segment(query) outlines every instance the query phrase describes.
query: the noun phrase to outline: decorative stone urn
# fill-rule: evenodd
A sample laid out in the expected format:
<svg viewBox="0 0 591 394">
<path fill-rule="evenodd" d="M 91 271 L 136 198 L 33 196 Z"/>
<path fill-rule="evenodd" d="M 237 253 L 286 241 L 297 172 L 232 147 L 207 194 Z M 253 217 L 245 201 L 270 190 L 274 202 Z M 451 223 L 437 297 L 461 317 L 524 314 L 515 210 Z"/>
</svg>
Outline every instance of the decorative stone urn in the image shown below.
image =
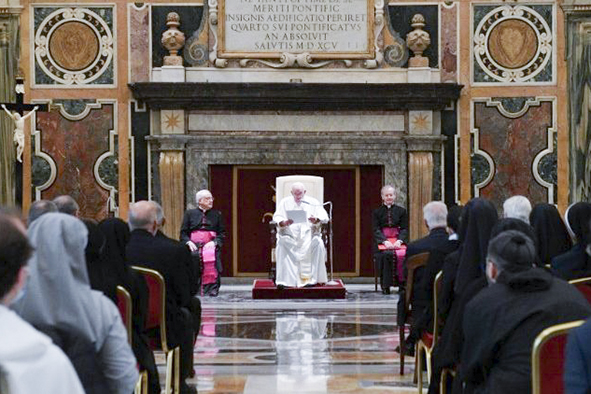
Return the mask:
<svg viewBox="0 0 591 394">
<path fill-rule="evenodd" d="M 170 12 L 167 16 L 167 23 L 168 29 L 163 33 L 161 41 L 162 45 L 170 52 L 170 56 L 165 56 L 163 62 L 163 66 L 183 66 L 183 58 L 177 55 L 178 51 L 182 48 L 185 42 L 185 34 L 178 29 L 180 22 L 180 16 L 175 12 Z"/>
<path fill-rule="evenodd" d="M 420 14 L 415 14 L 411 21 L 411 26 L 415 29 L 406 35 L 406 41 L 407 45 L 414 54 L 414 56 L 409 59 L 409 67 L 429 67 L 429 58 L 422 56 L 423 52 L 430 44 L 430 34 L 421 29 L 425 26 L 425 18 Z"/>
</svg>

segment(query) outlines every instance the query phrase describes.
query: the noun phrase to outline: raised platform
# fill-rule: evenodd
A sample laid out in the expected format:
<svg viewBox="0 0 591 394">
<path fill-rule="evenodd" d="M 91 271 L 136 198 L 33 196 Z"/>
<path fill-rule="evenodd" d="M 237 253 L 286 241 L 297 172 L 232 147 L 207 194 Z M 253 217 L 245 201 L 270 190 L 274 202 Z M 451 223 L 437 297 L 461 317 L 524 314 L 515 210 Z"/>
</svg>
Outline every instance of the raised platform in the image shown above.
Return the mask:
<svg viewBox="0 0 591 394">
<path fill-rule="evenodd" d="M 308 287 L 298 288 L 288 288 L 278 289 L 271 279 L 255 279 L 253 284 L 252 295 L 253 299 L 346 299 L 346 290 L 342 281 L 338 279 L 334 280 L 339 284 L 330 286 L 328 285 Z"/>
</svg>

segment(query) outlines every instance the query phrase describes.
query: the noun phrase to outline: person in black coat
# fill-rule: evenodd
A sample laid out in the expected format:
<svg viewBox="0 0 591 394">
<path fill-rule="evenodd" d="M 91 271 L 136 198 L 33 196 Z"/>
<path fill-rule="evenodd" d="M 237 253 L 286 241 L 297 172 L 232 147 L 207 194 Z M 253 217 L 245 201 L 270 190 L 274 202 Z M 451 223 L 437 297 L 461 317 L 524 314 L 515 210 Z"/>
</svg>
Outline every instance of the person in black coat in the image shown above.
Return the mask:
<svg viewBox="0 0 591 394">
<path fill-rule="evenodd" d="M 425 224 L 429 230 L 429 234 L 408 244 L 406 254 L 406 260 L 418 254 L 426 252 L 431 252 L 436 249 L 445 248 L 449 241 L 449 236 L 446 229 L 447 225 L 447 207 L 443 202 L 437 201 L 431 201 L 423 207 L 423 216 Z M 420 267 L 414 271 L 413 284 L 413 293 L 411 297 L 413 320 L 422 313 L 426 305 L 425 300 L 417 297 L 418 291 L 418 284 L 422 282 L 424 267 Z M 398 311 L 398 325 L 405 324 L 404 307 L 406 288 L 399 294 Z M 412 347 L 418 338 L 410 335 L 407 341 L 407 346 Z M 406 264 L 404 272 L 407 276 Z M 406 283 L 406 277 L 404 282 Z"/>
<path fill-rule="evenodd" d="M 439 378 L 442 368 L 455 368 L 459 362 L 464 340 L 462 328 L 466 305 L 488 284 L 485 273 L 477 278 L 472 280 L 460 295 L 453 293 L 453 282 L 449 284 L 443 282 L 446 287 L 441 290 L 450 291 L 455 295 L 442 297 L 438 312 L 443 328 L 441 337 L 434 350 L 433 367 L 434 372 L 429 389 L 429 393 L 439 392 Z M 516 230 L 534 239 L 535 235 L 532 227 L 523 220 L 514 218 L 505 218 L 498 221 L 492 228 L 489 234 L 490 239 L 505 231 Z M 447 257 L 445 264 L 451 264 L 456 270 L 459 257 L 456 251 Z M 454 387 L 457 393 L 461 380 L 456 380 Z M 485 246 L 488 250 L 488 241 Z M 444 266 L 444 274 L 447 267 Z"/>
<path fill-rule="evenodd" d="M 541 203 L 535 205 L 530 214 L 530 223 L 536 233 L 538 249 L 539 263 L 541 267 L 550 264 L 553 258 L 568 251 L 572 246 L 572 242 L 567 229 L 555 205 L 545 203 Z"/>
<path fill-rule="evenodd" d="M 107 279 L 106 286 L 96 288 L 102 291 L 116 303 L 116 286 L 122 286 L 129 292 L 132 302 L 132 348 L 141 370 L 146 370 L 148 375 L 148 394 L 157 394 L 161 391 L 158 372 L 153 353 L 148 344 L 149 340 L 145 332 L 145 321 L 148 304 L 148 289 L 143 276 L 132 271 L 126 260 L 125 250 L 130 238 L 129 226 L 120 218 L 109 218 L 100 222 L 98 227 L 105 237 L 105 244 L 101 259 L 101 265 Z M 91 280 L 91 286 L 94 288 Z"/>
<path fill-rule="evenodd" d="M 195 392 L 195 388 L 188 386 L 184 380 L 193 374 L 193 355 L 194 341 L 199 329 L 194 324 L 201 318 L 194 315 L 196 311 L 200 309 L 198 298 L 191 297 L 187 271 L 181 255 L 181 249 L 164 239 L 155 236 L 158 228 L 157 211 L 155 204 L 149 201 L 140 201 L 130 206 L 129 217 L 129 222 L 131 230 L 131 237 L 126 249 L 126 257 L 129 264 L 140 266 L 158 271 L 164 277 L 166 288 L 166 318 L 167 340 L 171 347 L 180 346 L 181 356 L 181 394 Z"/>
<path fill-rule="evenodd" d="M 210 191 L 206 190 L 200 190 L 196 195 L 197 209 L 192 209 L 185 212 L 180 232 L 180 241 L 188 246 L 193 256 L 193 259 L 199 282 L 197 287 L 202 290 L 202 295 L 216 296 L 218 295 L 220 284 L 220 278 L 222 271 L 221 254 L 221 250 L 226 235 L 224 222 L 220 211 L 213 209 L 213 197 Z M 213 251 L 213 253 L 208 253 L 208 251 Z M 213 258 L 209 257 L 213 254 Z"/>
<path fill-rule="evenodd" d="M 580 202 L 570 206 L 566 212 L 566 223 L 575 239 L 575 245 L 567 252 L 555 257 L 551 263 L 553 272 L 559 277 L 566 280 L 570 280 L 584 277 L 591 276 L 591 258 L 586 251 L 587 246 L 591 241 L 590 220 L 591 222 L 591 203 L 584 202 Z"/>
<path fill-rule="evenodd" d="M 466 306 L 463 323 L 464 343 L 462 350 L 460 365 L 460 378 L 464 383 L 462 392 L 466 394 L 477 393 L 502 393 L 506 392 L 525 393 L 531 392 L 531 356 L 534 340 L 541 331 L 553 325 L 588 318 L 591 314 L 591 307 L 579 291 L 565 282 L 555 278 L 549 273 L 535 266 L 537 255 L 534 241 L 520 231 L 510 230 L 501 233 L 491 240 L 488 250 L 486 273 L 490 285 L 481 291 Z"/>
<path fill-rule="evenodd" d="M 387 185 L 381 189 L 381 194 L 383 205 L 373 211 L 372 216 L 372 223 L 374 242 L 374 256 L 377 271 L 380 277 L 381 288 L 383 294 L 390 294 L 390 287 L 394 285 L 394 271 L 399 283 L 403 279 L 398 277 L 398 273 L 395 265 L 397 262 L 395 250 L 408 241 L 408 215 L 406 209 L 394 204 L 396 193 L 394 187 Z M 391 235 L 397 233 L 397 240 L 393 245 L 388 239 Z M 381 251 L 378 245 L 383 245 L 386 249 Z"/>
<path fill-rule="evenodd" d="M 459 220 L 461 213 L 461 207 L 455 206 L 448 210 L 447 219 L 447 225 L 448 241 L 430 251 L 429 258 L 419 281 L 415 281 L 414 285 L 415 289 L 413 297 L 413 318 L 411 323 L 411 327 L 407 343 L 414 344 L 422 335 L 426 331 L 431 332 L 433 319 L 433 288 L 435 279 L 437 275 L 443 268 L 445 258 L 459 247 L 459 242 L 457 238 L 457 233 L 459 226 Z"/>
<path fill-rule="evenodd" d="M 564 381 L 565 394 L 586 394 L 591 393 L 591 318 L 581 326 L 573 329 L 569 332 L 568 337 L 565 354 L 564 375 L 563 373 Z"/>
</svg>

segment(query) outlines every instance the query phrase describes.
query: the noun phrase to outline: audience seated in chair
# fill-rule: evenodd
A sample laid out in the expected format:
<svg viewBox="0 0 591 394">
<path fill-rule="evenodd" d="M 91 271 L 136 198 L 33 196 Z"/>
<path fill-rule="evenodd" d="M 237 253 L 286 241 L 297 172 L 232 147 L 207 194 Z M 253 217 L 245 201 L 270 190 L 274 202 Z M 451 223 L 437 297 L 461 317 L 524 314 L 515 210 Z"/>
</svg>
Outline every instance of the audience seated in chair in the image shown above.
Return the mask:
<svg viewBox="0 0 591 394">
<path fill-rule="evenodd" d="M 128 264 L 147 268 L 157 271 L 163 276 L 166 286 L 166 313 L 167 341 L 172 348 L 180 345 L 181 353 L 181 393 L 194 392 L 195 388 L 189 387 L 184 380 L 193 374 L 193 351 L 195 338 L 199 331 L 201 312 L 199 299 L 191 296 L 186 267 L 183 261 L 184 246 L 180 244 L 174 245 L 170 242 L 155 236 L 158 228 L 157 211 L 156 205 L 150 201 L 140 201 L 130 206 L 129 221 L 131 232 L 131 237 L 126 249 L 126 256 Z"/>
<path fill-rule="evenodd" d="M 409 335 L 407 339 L 407 352 L 425 332 L 432 327 L 433 313 L 433 284 L 438 273 L 442 270 L 445 258 L 449 254 L 457 249 L 459 245 L 456 233 L 458 229 L 459 217 L 462 209 L 456 206 L 448 211 L 446 218 L 446 242 L 442 242 L 439 236 L 440 229 L 436 226 L 424 240 L 433 239 L 428 260 L 426 266 L 418 272 L 418 277 L 415 276 L 412 296 L 413 302 L 413 318 L 411 322 L 411 327 Z M 428 208 L 429 204 L 424 207 L 424 214 L 425 218 L 429 217 L 432 222 L 438 209 L 443 213 L 443 208 L 438 204 Z M 409 249 L 414 244 L 410 243 Z"/>
<path fill-rule="evenodd" d="M 160 383 L 153 352 L 150 349 L 145 331 L 145 320 L 147 309 L 148 290 L 144 278 L 132 271 L 126 260 L 125 250 L 130 238 L 130 232 L 128 224 L 119 218 L 109 218 L 100 222 L 98 227 L 105 236 L 105 244 L 100 261 L 103 273 L 109 279 L 99 282 L 106 284 L 106 288 L 97 288 L 105 293 L 109 298 L 114 299 L 116 295 L 112 294 L 113 286 L 120 286 L 129 292 L 132 300 L 132 348 L 141 370 L 147 371 L 148 394 L 160 394 Z"/>
<path fill-rule="evenodd" d="M 539 266 L 544 267 L 551 264 L 551 260 L 555 257 L 568 251 L 572 246 L 571 238 L 556 206 L 546 203 L 535 204 L 530 215 L 530 223 L 535 232 L 538 249 Z"/>
<path fill-rule="evenodd" d="M 87 229 L 80 220 L 72 216 L 60 213 L 47 213 L 34 221 L 28 231 L 30 241 L 35 251 L 29 263 L 30 277 L 25 295 L 13 305 L 14 310 L 35 327 L 50 336 L 56 345 L 60 346 L 72 362 L 87 394 L 102 394 L 106 393 L 125 394 L 132 392 L 138 377 L 135 358 L 127 341 L 127 335 L 118 310 L 114 303 L 100 292 L 90 289 L 84 254 L 87 237 Z"/>
<path fill-rule="evenodd" d="M 291 185 L 291 195 L 284 198 L 279 202 L 272 220 L 278 224 L 276 251 L 276 286 L 297 287 L 310 286 L 327 282 L 326 259 L 326 249 L 321 234 L 321 223 L 328 223 L 328 214 L 318 200 L 306 195 L 306 189 L 303 183 L 297 182 Z M 289 216 L 289 211 L 296 210 L 303 211 L 306 218 L 305 222 L 295 223 Z"/>
<path fill-rule="evenodd" d="M 36 330 L 7 307 L 23 295 L 27 279 L 27 260 L 34 251 L 27 239 L 25 226 L 17 218 L 0 213 L 0 226 L 2 233 L 0 240 L 0 392 L 7 393 L 84 394 L 84 389 L 70 361 L 59 347 L 53 344 L 50 338 Z"/>
<path fill-rule="evenodd" d="M 509 198 L 504 201 L 503 206 L 503 218 L 512 218 L 519 219 L 529 224 L 530 215 L 532 208 L 530 201 L 524 196 L 517 195 Z"/>
<path fill-rule="evenodd" d="M 461 334 L 462 315 L 465 304 L 476 293 L 486 285 L 482 267 L 486 254 L 486 250 L 492 229 L 498 219 L 497 211 L 493 204 L 482 198 L 475 198 L 467 202 L 462 211 L 458 236 L 459 236 L 460 245 L 458 250 L 449 254 L 444 261 L 439 306 L 440 318 L 442 325 L 441 336 L 433 351 L 433 371 L 429 387 L 429 393 L 438 393 L 441 371 L 445 368 L 454 370 L 459 360 L 463 338 Z"/>
<path fill-rule="evenodd" d="M 33 221 L 42 215 L 46 213 L 53 212 L 58 212 L 58 208 L 57 208 L 56 204 L 51 201 L 45 200 L 37 200 L 32 203 L 29 210 L 27 221 L 29 227 Z"/>
<path fill-rule="evenodd" d="M 582 326 L 572 329 L 568 336 L 568 338 L 565 355 L 564 374 L 564 382 L 565 394 L 587 394 L 591 392 L 591 319 L 588 319 Z"/>
<path fill-rule="evenodd" d="M 553 272 L 562 279 L 569 280 L 591 276 L 591 257 L 586 251 L 587 246 L 591 241 L 590 220 L 591 222 L 591 203 L 583 202 L 572 204 L 565 213 L 566 224 L 575 240 L 574 246 L 567 252 L 553 258 L 551 264 Z"/>
<path fill-rule="evenodd" d="M 579 292 L 566 282 L 556 279 L 549 273 L 535 266 L 537 255 L 534 241 L 520 231 L 511 230 L 500 233 L 490 241 L 486 262 L 486 274 L 490 285 L 480 292 L 466 306 L 463 322 L 464 341 L 460 364 L 460 378 L 464 383 L 464 394 L 479 392 L 502 393 L 506 392 L 525 393 L 531 392 L 531 357 L 534 340 L 541 331 L 550 326 L 575 320 L 587 318 L 591 313 L 591 307 Z"/>
<path fill-rule="evenodd" d="M 372 214 L 372 223 L 374 243 L 374 256 L 378 274 L 379 274 L 382 293 L 386 295 L 390 293 L 390 289 L 394 284 L 394 276 L 399 284 L 403 279 L 402 265 L 405 252 L 402 247 L 408 240 L 408 215 L 406 209 L 394 204 L 396 193 L 395 188 L 389 184 L 381 188 L 381 195 L 383 203 L 380 207 L 374 210 Z"/>
</svg>

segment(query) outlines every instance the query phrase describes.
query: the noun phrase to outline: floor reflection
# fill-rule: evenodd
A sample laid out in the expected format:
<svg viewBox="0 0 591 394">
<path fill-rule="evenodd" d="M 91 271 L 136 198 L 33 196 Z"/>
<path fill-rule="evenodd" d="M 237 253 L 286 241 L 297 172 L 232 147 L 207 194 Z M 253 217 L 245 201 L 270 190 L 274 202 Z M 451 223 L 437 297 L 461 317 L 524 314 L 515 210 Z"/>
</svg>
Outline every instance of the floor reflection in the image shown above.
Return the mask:
<svg viewBox="0 0 591 394">
<path fill-rule="evenodd" d="M 378 293 L 363 289 L 356 293 L 350 291 L 345 302 L 310 301 L 293 303 L 251 300 L 249 291 L 233 291 L 227 287 L 219 299 L 203 299 L 202 328 L 195 347 L 195 366 L 196 376 L 191 382 L 196 385 L 200 393 L 255 393 L 259 394 L 286 393 L 399 393 L 417 392 L 412 382 L 413 359 L 407 358 L 405 376 L 398 375 L 399 355 L 393 351 L 399 342 L 395 316 L 396 296 L 385 297 Z M 164 366 L 164 359 L 157 358 L 158 365 Z"/>
</svg>

